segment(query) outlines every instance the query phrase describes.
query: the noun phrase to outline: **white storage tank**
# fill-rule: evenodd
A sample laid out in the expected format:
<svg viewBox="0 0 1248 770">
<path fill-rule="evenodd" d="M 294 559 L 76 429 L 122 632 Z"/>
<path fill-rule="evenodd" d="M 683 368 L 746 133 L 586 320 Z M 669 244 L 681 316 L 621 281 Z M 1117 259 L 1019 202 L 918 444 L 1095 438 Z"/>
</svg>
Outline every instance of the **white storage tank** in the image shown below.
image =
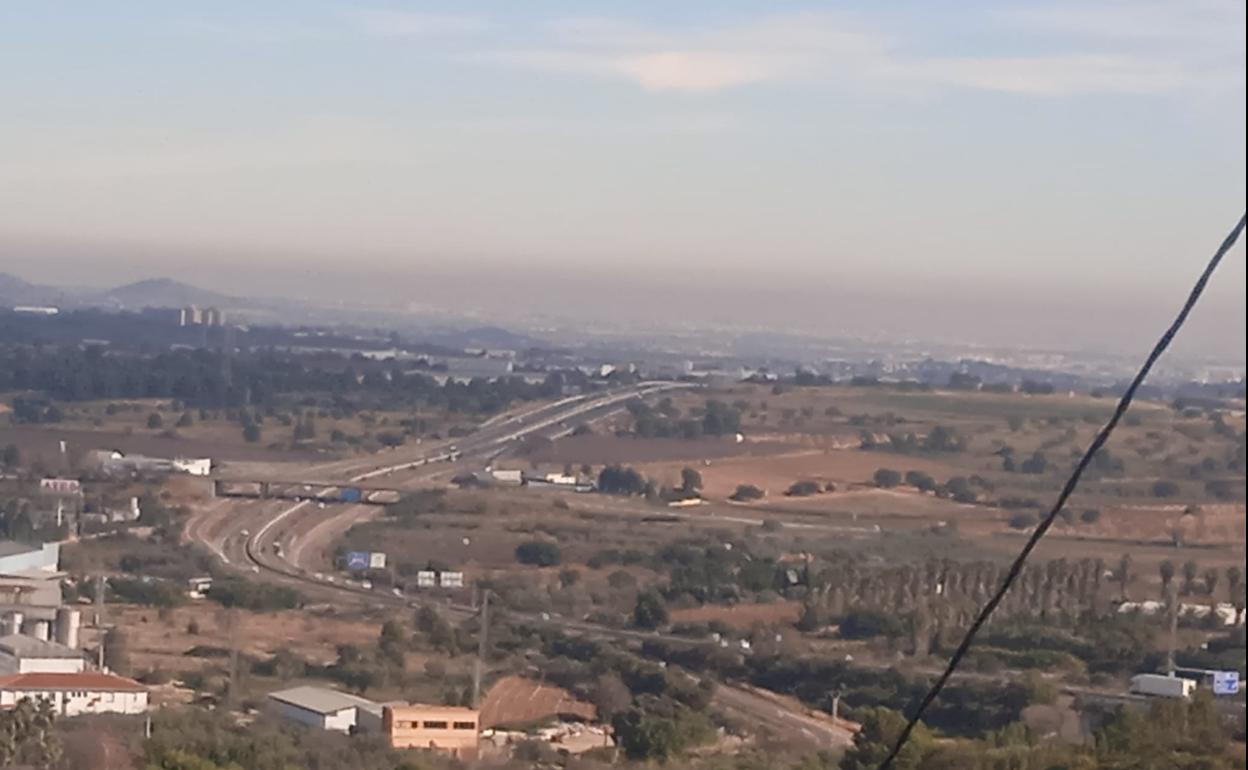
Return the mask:
<svg viewBox="0 0 1248 770">
<path fill-rule="evenodd" d="M 33 637 L 42 641 L 49 641 L 51 637 L 51 624 L 48 620 L 31 618 L 25 621 L 22 626 L 22 634 Z"/>
<path fill-rule="evenodd" d="M 24 616 L 20 611 L 12 611 L 0 616 L 0 636 L 7 636 L 21 633 Z"/>
<path fill-rule="evenodd" d="M 55 628 L 55 641 L 72 649 L 77 649 L 79 645 L 79 631 L 81 623 L 81 614 L 79 610 L 67 607 L 61 607 L 56 611 Z"/>
</svg>

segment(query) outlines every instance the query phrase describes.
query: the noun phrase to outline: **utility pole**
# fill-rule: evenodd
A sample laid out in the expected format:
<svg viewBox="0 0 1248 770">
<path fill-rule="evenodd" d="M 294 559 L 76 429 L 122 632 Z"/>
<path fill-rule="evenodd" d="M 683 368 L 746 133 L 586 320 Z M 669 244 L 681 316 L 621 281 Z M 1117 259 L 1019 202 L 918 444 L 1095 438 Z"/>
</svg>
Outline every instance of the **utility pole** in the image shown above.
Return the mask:
<svg viewBox="0 0 1248 770">
<path fill-rule="evenodd" d="M 839 704 L 843 694 L 842 690 L 838 688 L 832 692 L 832 704 L 831 715 L 833 724 L 837 723 L 839 719 Z"/>
<path fill-rule="evenodd" d="M 106 582 L 104 574 L 98 574 L 95 581 L 94 604 L 94 625 L 97 630 L 98 643 L 97 648 L 97 669 L 103 671 L 105 667 L 105 650 L 106 632 L 104 626 L 104 602 L 106 587 Z"/>
<path fill-rule="evenodd" d="M 1176 671 L 1175 655 L 1177 643 L 1177 630 L 1180 605 L 1177 586 L 1172 584 L 1169 590 L 1168 602 L 1169 618 L 1169 634 L 1166 665 L 1166 675 L 1173 677 Z"/>
<path fill-rule="evenodd" d="M 487 653 L 488 645 L 489 613 L 489 589 L 481 589 L 480 623 L 477 656 L 474 663 L 472 704 L 472 708 L 478 708 L 480 699 L 480 693 L 484 659 Z"/>
<path fill-rule="evenodd" d="M 227 706 L 232 709 L 238 704 L 239 657 L 238 622 L 237 610 L 231 607 L 226 614 L 230 646 L 229 653 L 229 676 L 227 702 Z"/>
</svg>

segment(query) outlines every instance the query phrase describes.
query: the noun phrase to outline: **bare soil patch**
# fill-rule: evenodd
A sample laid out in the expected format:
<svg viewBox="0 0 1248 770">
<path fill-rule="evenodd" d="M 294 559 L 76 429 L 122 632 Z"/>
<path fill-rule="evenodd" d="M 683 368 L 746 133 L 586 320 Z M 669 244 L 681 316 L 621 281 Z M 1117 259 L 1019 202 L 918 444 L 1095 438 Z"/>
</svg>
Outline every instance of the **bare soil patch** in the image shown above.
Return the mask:
<svg viewBox="0 0 1248 770">
<path fill-rule="evenodd" d="M 717 621 L 736 629 L 748 630 L 756 624 L 773 625 L 792 625 L 800 618 L 802 611 L 802 603 L 795 601 L 779 601 L 771 603 L 740 604 L 729 606 L 707 605 L 695 608 L 672 610 L 669 616 L 674 623 L 706 623 Z"/>
<path fill-rule="evenodd" d="M 881 466 L 901 471 L 916 470 L 928 473 L 940 481 L 966 473 L 953 464 L 928 458 L 858 450 L 790 451 L 781 453 L 774 451 L 778 445 L 756 445 L 747 443 L 742 446 L 757 448 L 757 452 L 748 456 L 714 460 L 693 466 L 702 475 L 704 495 L 710 498 L 727 498 L 740 484 L 751 484 L 766 490 L 771 498 L 781 497 L 786 489 L 796 481 L 810 479 L 843 485 L 867 482 Z M 657 462 L 638 467 L 642 473 L 670 484 L 678 484 L 683 465 Z M 769 453 L 763 451 L 764 447 L 774 450 Z"/>
<path fill-rule="evenodd" d="M 501 679 L 492 686 L 482 700 L 480 711 L 480 723 L 483 729 L 500 725 L 516 725 L 533 723 L 555 716 L 573 716 L 588 722 L 597 721 L 597 710 L 592 704 L 579 699 L 563 688 L 530 680 L 519 676 L 508 676 Z"/>
<path fill-rule="evenodd" d="M 571 436 L 540 445 L 522 459 L 537 463 L 562 464 L 566 463 L 599 465 L 612 464 L 628 464 L 682 460 L 688 461 L 741 456 L 763 456 L 790 448 L 783 444 L 746 442 L 738 444 L 733 437 L 694 439 L 643 438 L 627 436 L 586 435 L 582 436 Z"/>
</svg>

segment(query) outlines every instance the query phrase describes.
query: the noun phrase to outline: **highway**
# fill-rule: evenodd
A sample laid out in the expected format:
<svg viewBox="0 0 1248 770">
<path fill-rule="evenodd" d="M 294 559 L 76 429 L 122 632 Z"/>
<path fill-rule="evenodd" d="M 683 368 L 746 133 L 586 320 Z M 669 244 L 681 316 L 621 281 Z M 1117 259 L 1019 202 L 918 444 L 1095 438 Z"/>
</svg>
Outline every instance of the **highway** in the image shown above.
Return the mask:
<svg viewBox="0 0 1248 770">
<path fill-rule="evenodd" d="M 690 383 L 649 381 L 606 392 L 567 397 L 554 402 L 526 408 L 494 417 L 482 424 L 475 432 L 461 438 L 409 444 L 375 454 L 306 466 L 281 468 L 271 480 L 299 479 L 314 484 L 356 483 L 382 478 L 401 471 L 420 468 L 428 464 L 469 457 L 486 458 L 503 451 L 512 443 L 532 435 L 569 433 L 579 422 L 597 420 L 623 408 L 626 401 L 667 391 L 700 387 Z M 257 474 L 246 465 L 242 470 L 224 468 L 216 477 L 229 480 L 257 480 Z"/>
<path fill-rule="evenodd" d="M 206 548 L 229 569 L 262 576 L 267 580 L 296 588 L 311 600 L 408 609 L 421 603 L 380 588 L 372 589 L 317 570 L 326 550 L 351 526 L 381 513 L 381 507 L 369 505 L 322 505 L 312 501 L 234 499 L 216 500 L 193 515 L 183 537 Z M 692 386 L 682 383 L 644 383 L 626 390 L 586 397 L 574 397 L 494 418 L 470 436 L 434 447 L 409 447 L 403 452 L 334 462 L 303 469 L 299 475 L 325 482 L 347 480 L 357 482 L 411 472 L 402 484 L 425 482 L 456 467 L 443 461 L 488 459 L 504 451 L 511 443 L 532 435 L 564 436 L 573 429 L 572 422 L 599 420 L 622 407 L 629 399 Z M 801 706 L 790 706 L 735 685 L 721 684 L 714 699 L 722 709 L 743 715 L 766 727 L 821 747 L 846 746 L 853 736 L 845 727 L 817 718 Z M 510 618 L 536 625 L 551 625 L 569 633 L 611 641 L 662 641 L 684 644 L 716 644 L 708 640 L 597 625 L 556 615 L 508 612 Z M 448 615 L 462 620 L 477 612 L 469 605 L 446 603 L 439 608 Z"/>
</svg>

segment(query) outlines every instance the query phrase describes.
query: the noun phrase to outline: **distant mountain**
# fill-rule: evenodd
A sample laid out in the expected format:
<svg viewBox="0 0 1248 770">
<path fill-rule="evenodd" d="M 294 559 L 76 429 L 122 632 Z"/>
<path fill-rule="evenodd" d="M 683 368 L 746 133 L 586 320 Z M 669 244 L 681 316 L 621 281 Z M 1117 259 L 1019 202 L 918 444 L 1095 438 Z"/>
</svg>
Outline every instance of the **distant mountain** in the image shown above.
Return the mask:
<svg viewBox="0 0 1248 770">
<path fill-rule="evenodd" d="M 0 273 L 0 307 L 20 305 L 59 305 L 64 303 L 69 296 L 64 290 L 58 288 L 30 283 L 16 276 L 5 273 Z"/>
<path fill-rule="evenodd" d="M 177 307 L 189 305 L 208 306 L 226 306 L 239 303 L 238 299 L 219 293 L 203 289 L 168 278 L 153 278 L 139 281 L 121 286 L 101 293 L 101 298 L 109 304 L 113 304 L 132 309 L 147 307 Z"/>
</svg>

